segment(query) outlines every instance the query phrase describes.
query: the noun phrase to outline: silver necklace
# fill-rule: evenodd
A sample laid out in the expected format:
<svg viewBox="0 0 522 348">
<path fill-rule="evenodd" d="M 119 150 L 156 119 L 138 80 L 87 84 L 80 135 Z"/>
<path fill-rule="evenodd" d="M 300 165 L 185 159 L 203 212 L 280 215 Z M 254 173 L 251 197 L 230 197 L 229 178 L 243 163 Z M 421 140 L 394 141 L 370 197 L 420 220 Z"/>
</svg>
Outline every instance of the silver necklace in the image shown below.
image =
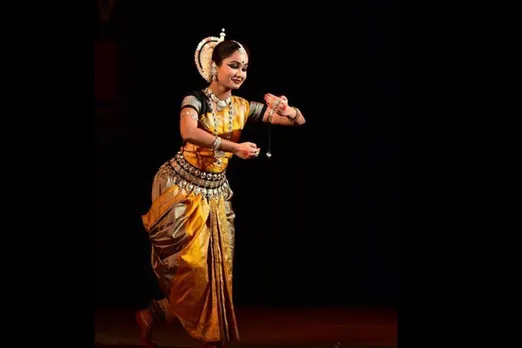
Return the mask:
<svg viewBox="0 0 522 348">
<path fill-rule="evenodd" d="M 229 140 L 232 134 L 233 116 L 233 106 L 231 96 L 224 101 L 219 100 L 212 92 L 208 87 L 205 92 L 205 93 L 209 99 L 209 104 L 211 111 L 211 116 L 213 123 L 213 132 L 214 136 L 218 137 L 218 124 L 217 117 L 212 104 L 213 100 L 218 106 L 218 112 L 228 105 L 229 108 L 228 113 L 228 133 L 222 138 Z M 226 156 L 226 152 L 217 150 L 215 152 L 215 156 L 217 159 L 217 164 L 220 165 L 222 164 L 222 158 Z M 220 109 L 219 102 L 223 102 L 221 105 L 225 104 Z"/>
<path fill-rule="evenodd" d="M 210 96 L 211 100 L 215 102 L 217 106 L 217 110 L 220 111 L 224 109 L 228 105 L 231 103 L 231 97 L 228 97 L 228 98 L 224 100 L 220 100 L 209 88 L 208 91 L 208 95 Z"/>
</svg>

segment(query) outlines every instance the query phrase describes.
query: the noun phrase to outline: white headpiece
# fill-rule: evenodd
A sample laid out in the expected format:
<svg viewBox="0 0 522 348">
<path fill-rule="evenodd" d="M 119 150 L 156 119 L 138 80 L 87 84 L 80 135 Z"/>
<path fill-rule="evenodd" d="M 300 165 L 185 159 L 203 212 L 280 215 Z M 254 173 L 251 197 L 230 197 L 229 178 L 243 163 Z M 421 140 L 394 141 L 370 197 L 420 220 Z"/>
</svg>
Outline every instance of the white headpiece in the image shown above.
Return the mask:
<svg viewBox="0 0 522 348">
<path fill-rule="evenodd" d="M 211 83 L 211 67 L 213 50 L 217 44 L 223 41 L 226 35 L 225 33 L 225 29 L 223 29 L 219 37 L 211 36 L 207 37 L 199 42 L 195 52 L 195 62 L 198 70 L 200 74 L 207 82 Z M 242 53 L 246 53 L 242 45 L 236 41 L 235 42 L 240 46 L 239 51 Z"/>
<path fill-rule="evenodd" d="M 207 82 L 211 82 L 211 68 L 212 54 L 215 47 L 218 43 L 223 41 L 225 36 L 225 29 L 222 30 L 220 37 L 210 36 L 200 41 L 196 49 L 195 54 L 195 62 L 197 67 L 200 74 Z"/>
</svg>

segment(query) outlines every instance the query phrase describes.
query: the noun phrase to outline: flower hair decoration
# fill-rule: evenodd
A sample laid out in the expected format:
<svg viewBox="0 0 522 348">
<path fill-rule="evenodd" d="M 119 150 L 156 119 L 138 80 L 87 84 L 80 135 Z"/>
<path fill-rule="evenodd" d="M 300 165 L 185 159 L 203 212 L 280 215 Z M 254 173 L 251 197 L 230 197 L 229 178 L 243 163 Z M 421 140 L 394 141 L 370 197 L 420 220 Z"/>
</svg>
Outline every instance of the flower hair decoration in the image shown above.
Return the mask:
<svg viewBox="0 0 522 348">
<path fill-rule="evenodd" d="M 225 29 L 223 29 L 219 37 L 213 36 L 207 37 L 200 41 L 195 51 L 195 62 L 199 73 L 209 84 L 212 80 L 211 72 L 212 68 L 212 57 L 213 51 L 216 45 L 224 40 L 226 35 L 225 33 Z M 246 53 L 246 52 L 242 45 L 238 41 L 233 41 L 239 45 L 239 51 L 242 53 Z"/>
<path fill-rule="evenodd" d="M 211 83 L 211 68 L 212 54 L 214 49 L 216 45 L 224 40 L 225 35 L 225 29 L 223 29 L 219 37 L 211 36 L 207 37 L 199 42 L 195 52 L 195 62 L 199 73 L 207 82 Z"/>
</svg>

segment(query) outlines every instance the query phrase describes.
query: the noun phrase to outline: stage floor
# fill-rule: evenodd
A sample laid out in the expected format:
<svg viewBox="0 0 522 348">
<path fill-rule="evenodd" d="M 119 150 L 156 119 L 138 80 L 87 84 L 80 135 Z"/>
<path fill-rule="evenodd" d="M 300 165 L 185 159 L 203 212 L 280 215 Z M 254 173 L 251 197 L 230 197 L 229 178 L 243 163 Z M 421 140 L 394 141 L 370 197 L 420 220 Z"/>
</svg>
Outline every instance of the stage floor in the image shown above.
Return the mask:
<svg viewBox="0 0 522 348">
<path fill-rule="evenodd" d="M 231 343 L 226 347 L 235 348 L 283 348 L 287 347 L 316 348 L 392 348 L 397 347 L 397 313 L 393 310 L 360 309 L 338 308 L 332 309 L 300 308 L 285 309 L 275 308 L 237 308 L 237 315 L 239 331 L 241 338 L 241 343 Z M 139 337 L 135 322 L 133 309 L 98 309 L 95 314 L 95 348 L 139 348 Z M 186 334 L 179 323 L 173 323 L 158 328 L 154 335 L 155 342 L 162 348 L 199 348 L 201 344 Z"/>
</svg>

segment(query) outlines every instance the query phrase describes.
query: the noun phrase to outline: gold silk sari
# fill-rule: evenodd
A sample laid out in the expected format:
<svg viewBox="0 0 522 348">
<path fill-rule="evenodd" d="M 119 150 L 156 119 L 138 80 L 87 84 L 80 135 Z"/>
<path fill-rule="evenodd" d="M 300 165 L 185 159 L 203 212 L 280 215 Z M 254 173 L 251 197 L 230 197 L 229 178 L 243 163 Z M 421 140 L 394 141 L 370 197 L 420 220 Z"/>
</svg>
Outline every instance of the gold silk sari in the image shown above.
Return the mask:
<svg viewBox="0 0 522 348">
<path fill-rule="evenodd" d="M 235 215 L 231 203 L 232 192 L 226 179 L 226 167 L 233 154 L 227 152 L 225 157 L 218 161 L 213 150 L 186 143 L 181 148 L 177 155 L 162 165 L 154 177 L 152 191 L 152 203 L 147 213 L 141 217 L 152 244 L 152 266 L 168 304 L 165 309 L 167 319 L 178 318 L 186 330 L 192 337 L 206 342 L 239 340 L 239 336 L 232 297 L 233 260 L 234 254 Z M 265 109 L 262 104 L 248 101 L 240 97 L 232 96 L 232 127 L 229 126 L 229 107 L 215 112 L 217 128 L 208 103 L 200 93 L 185 97 L 181 107 L 193 107 L 199 113 L 199 127 L 212 134 L 216 131 L 220 137 L 230 136 L 230 140 L 237 142 L 248 118 L 259 121 Z"/>
</svg>

